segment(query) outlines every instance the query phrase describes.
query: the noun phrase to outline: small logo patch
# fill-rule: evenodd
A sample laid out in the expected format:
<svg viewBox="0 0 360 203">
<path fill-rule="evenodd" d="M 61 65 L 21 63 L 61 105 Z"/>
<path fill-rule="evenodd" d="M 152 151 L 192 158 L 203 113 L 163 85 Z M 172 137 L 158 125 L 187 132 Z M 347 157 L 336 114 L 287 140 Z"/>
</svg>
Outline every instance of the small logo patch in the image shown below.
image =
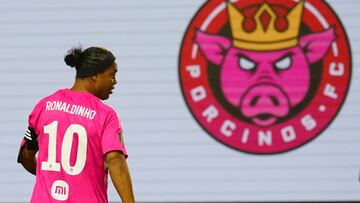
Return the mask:
<svg viewBox="0 0 360 203">
<path fill-rule="evenodd" d="M 69 188 L 68 184 L 64 181 L 60 180 L 58 180 L 54 182 L 51 189 L 51 194 L 53 198 L 60 201 L 64 201 L 68 199 L 69 193 Z"/>
</svg>

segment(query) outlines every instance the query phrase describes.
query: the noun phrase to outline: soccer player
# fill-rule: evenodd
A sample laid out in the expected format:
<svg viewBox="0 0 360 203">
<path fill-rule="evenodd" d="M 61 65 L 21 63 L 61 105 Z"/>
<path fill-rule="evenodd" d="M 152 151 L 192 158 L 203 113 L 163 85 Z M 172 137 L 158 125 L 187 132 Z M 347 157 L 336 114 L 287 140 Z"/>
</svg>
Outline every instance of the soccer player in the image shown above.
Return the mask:
<svg viewBox="0 0 360 203">
<path fill-rule="evenodd" d="M 116 111 L 102 101 L 108 99 L 117 82 L 116 78 L 117 66 L 115 58 L 111 52 L 103 48 L 97 47 L 90 47 L 84 50 L 80 48 L 72 48 L 64 58 L 66 64 L 76 69 L 76 78 L 74 84 L 71 88 L 61 89 L 39 101 L 29 116 L 27 129 L 19 150 L 18 161 L 28 171 L 37 176 L 30 203 L 67 202 L 78 203 L 82 202 L 91 203 L 108 203 L 107 193 L 108 177 L 108 171 L 115 187 L 122 201 L 127 203 L 135 201 L 133 192 L 131 179 L 126 160 L 127 154 L 122 137 L 122 130 Z"/>
</svg>

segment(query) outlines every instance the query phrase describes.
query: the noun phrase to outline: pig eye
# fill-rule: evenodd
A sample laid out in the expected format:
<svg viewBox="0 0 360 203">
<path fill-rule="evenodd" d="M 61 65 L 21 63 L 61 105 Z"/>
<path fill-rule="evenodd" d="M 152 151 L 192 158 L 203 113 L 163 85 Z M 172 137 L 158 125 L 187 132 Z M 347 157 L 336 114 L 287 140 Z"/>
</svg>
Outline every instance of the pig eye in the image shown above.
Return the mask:
<svg viewBox="0 0 360 203">
<path fill-rule="evenodd" d="M 291 58 L 292 57 L 289 56 L 285 57 L 275 63 L 275 67 L 280 70 L 284 70 L 289 68 L 291 65 Z"/>
<path fill-rule="evenodd" d="M 256 64 L 250 60 L 244 57 L 240 57 L 239 62 L 240 67 L 245 70 L 253 70 L 256 66 Z"/>
</svg>

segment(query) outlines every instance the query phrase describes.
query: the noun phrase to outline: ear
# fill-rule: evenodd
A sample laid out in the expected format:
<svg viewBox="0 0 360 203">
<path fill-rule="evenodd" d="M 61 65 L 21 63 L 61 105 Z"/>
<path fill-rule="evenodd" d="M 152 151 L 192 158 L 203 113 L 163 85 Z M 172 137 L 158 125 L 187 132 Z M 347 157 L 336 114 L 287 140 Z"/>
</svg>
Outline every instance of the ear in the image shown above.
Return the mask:
<svg viewBox="0 0 360 203">
<path fill-rule="evenodd" d="M 97 75 L 94 75 L 89 77 L 92 83 L 93 81 L 95 83 L 97 80 Z"/>
<path fill-rule="evenodd" d="M 309 34 L 305 36 L 300 39 L 300 45 L 304 51 L 309 63 L 311 64 L 316 62 L 318 61 L 325 56 L 332 43 L 335 41 L 335 37 L 334 28 L 331 28 L 327 30 L 326 31 L 317 33 Z"/>
<path fill-rule="evenodd" d="M 211 62 L 219 66 L 222 62 L 228 49 L 231 47 L 231 42 L 228 38 L 220 36 L 208 34 L 198 30 L 196 32 L 195 38 L 195 42 L 197 43 L 205 57 Z"/>
</svg>

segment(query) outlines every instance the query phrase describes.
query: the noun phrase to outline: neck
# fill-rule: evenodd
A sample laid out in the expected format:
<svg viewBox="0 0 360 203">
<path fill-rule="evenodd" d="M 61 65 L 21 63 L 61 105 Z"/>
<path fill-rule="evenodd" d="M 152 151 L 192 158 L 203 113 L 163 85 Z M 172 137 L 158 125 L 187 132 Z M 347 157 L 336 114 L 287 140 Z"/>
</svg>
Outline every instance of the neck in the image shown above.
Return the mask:
<svg viewBox="0 0 360 203">
<path fill-rule="evenodd" d="M 74 91 L 83 92 L 88 92 L 94 95 L 95 95 L 95 92 L 90 83 L 90 81 L 88 81 L 88 78 L 76 78 L 76 79 L 73 85 L 70 89 Z"/>
</svg>

